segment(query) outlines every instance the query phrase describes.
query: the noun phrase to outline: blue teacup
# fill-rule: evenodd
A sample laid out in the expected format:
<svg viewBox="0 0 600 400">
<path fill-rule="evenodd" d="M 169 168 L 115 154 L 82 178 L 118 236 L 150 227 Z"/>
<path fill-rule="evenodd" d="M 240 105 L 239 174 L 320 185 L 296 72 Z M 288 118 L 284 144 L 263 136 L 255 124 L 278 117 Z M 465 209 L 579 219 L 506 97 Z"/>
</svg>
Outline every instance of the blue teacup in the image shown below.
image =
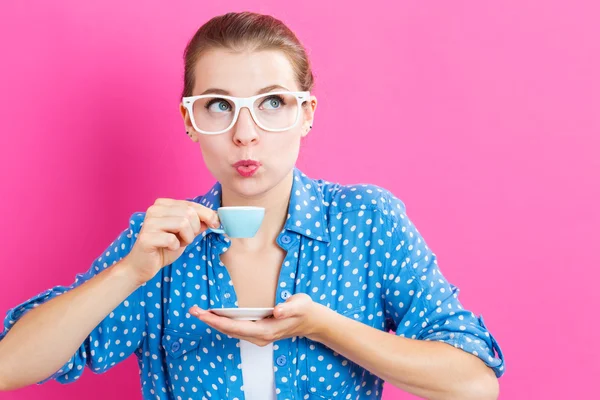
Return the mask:
<svg viewBox="0 0 600 400">
<path fill-rule="evenodd" d="M 264 217 L 265 209 L 261 207 L 243 206 L 234 206 L 232 207 L 220 207 L 217 211 L 223 229 L 210 228 L 209 230 L 216 233 L 224 234 L 231 238 L 251 238 L 257 233 Z"/>
</svg>

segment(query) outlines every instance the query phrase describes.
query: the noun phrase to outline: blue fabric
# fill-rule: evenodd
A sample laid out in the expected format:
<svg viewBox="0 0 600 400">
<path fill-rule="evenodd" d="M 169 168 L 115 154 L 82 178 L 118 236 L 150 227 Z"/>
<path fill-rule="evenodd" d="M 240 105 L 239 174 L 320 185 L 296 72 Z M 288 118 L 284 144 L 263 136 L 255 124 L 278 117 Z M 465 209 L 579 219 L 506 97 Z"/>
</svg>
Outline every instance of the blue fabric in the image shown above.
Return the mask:
<svg viewBox="0 0 600 400">
<path fill-rule="evenodd" d="M 281 268 L 276 300 L 279 304 L 294 293 L 308 293 L 313 300 L 372 327 L 412 339 L 442 341 L 479 357 L 500 377 L 504 372 L 504 361 L 500 348 L 485 326 L 482 318 L 463 308 L 458 299 L 459 290 L 445 279 L 437 265 L 436 258 L 406 214 L 404 204 L 387 190 L 373 185 L 341 185 L 308 178 L 295 168 L 288 218 L 276 242 L 288 252 Z M 139 361 L 144 399 L 243 399 L 241 360 L 238 340 L 217 332 L 186 312 L 193 304 L 203 308 L 238 306 L 230 277 L 219 256 L 231 245 L 229 239 L 217 233 L 202 233 L 176 262 L 164 268 L 152 279 L 133 293 L 97 326 L 65 366 L 49 378 L 64 383 L 74 382 L 82 375 L 85 366 L 98 373 L 105 371 L 134 353 Z M 380 399 L 383 380 L 321 344 L 302 337 L 296 337 L 274 342 L 274 361 L 276 390 L 279 399 L 338 398 Z M 127 255 L 136 239 L 145 213 L 134 213 L 129 225 L 93 264 L 87 273 L 79 275 L 72 286 L 54 288 L 34 297 L 8 312 L 0 340 L 17 320 L 32 308 L 84 282 Z M 207 194 L 190 200 L 214 209 L 220 206 L 220 186 L 218 182 Z"/>
</svg>

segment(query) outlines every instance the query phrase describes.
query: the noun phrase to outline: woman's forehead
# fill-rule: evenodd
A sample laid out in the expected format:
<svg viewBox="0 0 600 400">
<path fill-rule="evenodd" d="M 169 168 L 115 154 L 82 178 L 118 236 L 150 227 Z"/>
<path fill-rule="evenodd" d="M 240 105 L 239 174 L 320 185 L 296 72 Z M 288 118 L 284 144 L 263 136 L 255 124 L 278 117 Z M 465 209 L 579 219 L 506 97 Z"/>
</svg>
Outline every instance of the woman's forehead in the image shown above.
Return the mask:
<svg viewBox="0 0 600 400">
<path fill-rule="evenodd" d="M 193 91 L 193 95 L 201 94 L 208 89 L 218 89 L 228 92 L 233 96 L 247 97 L 257 94 L 263 88 L 276 85 L 286 88 L 291 91 L 300 91 L 292 65 L 288 58 L 282 51 L 272 50 L 234 52 L 224 49 L 213 49 L 202 54 L 195 67 L 195 83 Z"/>
</svg>

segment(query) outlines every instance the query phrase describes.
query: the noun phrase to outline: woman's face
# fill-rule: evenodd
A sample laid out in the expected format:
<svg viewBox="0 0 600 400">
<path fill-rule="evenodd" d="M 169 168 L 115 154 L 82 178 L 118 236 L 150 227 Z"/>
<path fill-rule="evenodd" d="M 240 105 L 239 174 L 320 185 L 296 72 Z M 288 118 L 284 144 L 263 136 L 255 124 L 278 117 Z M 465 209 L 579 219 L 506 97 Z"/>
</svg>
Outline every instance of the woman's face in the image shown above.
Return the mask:
<svg viewBox="0 0 600 400">
<path fill-rule="evenodd" d="M 227 189 L 243 197 L 259 197 L 280 183 L 292 170 L 297 160 L 301 139 L 309 133 L 316 107 L 316 99 L 313 95 L 309 102 L 302 108 L 299 123 L 287 131 L 279 132 L 266 131 L 257 126 L 247 108 L 241 109 L 237 122 L 230 130 L 221 134 L 209 135 L 199 133 L 193 128 L 186 108 L 180 106 L 186 129 L 193 141 L 199 143 L 205 164 L 213 176 Z M 209 94 L 205 91 L 239 97 L 248 97 L 263 93 L 266 87 L 270 91 L 301 91 L 296 81 L 291 64 L 283 52 L 275 50 L 237 53 L 224 49 L 213 49 L 203 54 L 195 66 L 195 84 L 192 95 Z M 235 165 L 244 160 L 251 160 L 259 163 L 258 168 Z"/>
</svg>

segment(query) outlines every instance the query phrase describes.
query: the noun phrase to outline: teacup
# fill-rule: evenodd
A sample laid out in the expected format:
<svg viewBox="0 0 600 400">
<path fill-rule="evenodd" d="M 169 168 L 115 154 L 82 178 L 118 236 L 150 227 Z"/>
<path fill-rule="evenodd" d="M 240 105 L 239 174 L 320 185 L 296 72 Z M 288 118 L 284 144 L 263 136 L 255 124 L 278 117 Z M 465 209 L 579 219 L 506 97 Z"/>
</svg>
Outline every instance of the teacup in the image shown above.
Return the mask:
<svg viewBox="0 0 600 400">
<path fill-rule="evenodd" d="M 211 228 L 209 230 L 216 233 L 224 234 L 231 238 L 251 238 L 257 233 L 264 217 L 265 209 L 261 207 L 243 206 L 233 206 L 229 207 L 221 207 L 217 209 L 217 212 L 223 229 Z"/>
</svg>

